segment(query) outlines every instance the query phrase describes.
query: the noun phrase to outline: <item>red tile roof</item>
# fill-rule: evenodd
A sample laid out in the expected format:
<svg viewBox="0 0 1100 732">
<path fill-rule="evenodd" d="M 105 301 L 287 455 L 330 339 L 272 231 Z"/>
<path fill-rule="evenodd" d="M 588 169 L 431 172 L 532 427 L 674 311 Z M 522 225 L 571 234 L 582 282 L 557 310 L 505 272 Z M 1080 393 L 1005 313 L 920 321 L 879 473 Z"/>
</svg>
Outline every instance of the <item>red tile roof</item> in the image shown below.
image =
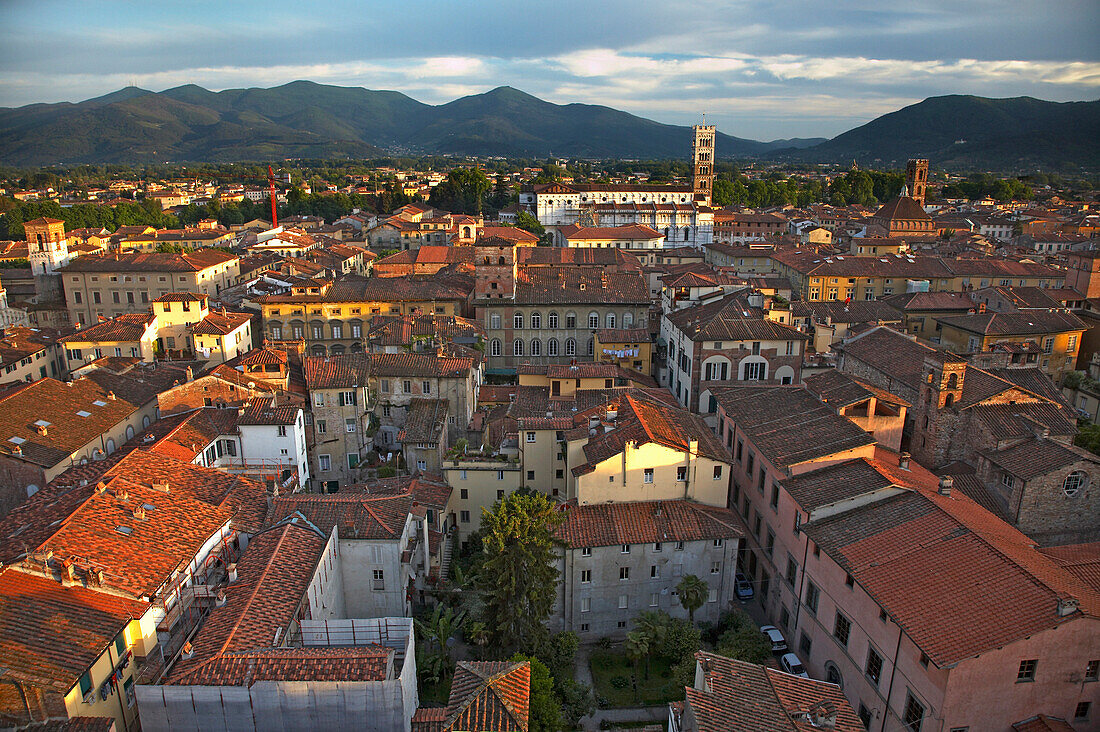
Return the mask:
<svg viewBox="0 0 1100 732">
<path fill-rule="evenodd" d="M 348 388 L 366 385 L 370 377 L 396 377 L 465 378 L 475 365 L 474 359 L 467 357 L 440 357 L 432 353 L 369 354 L 361 353 L 324 357 L 308 357 L 304 360 L 303 369 L 308 387 L 314 389 Z"/>
<path fill-rule="evenodd" d="M 155 317 L 151 312 L 122 314 L 111 319 L 88 326 L 60 339 L 62 343 L 85 342 L 116 342 L 139 341 L 147 335 L 156 335 L 149 330 L 155 321 Z"/>
<path fill-rule="evenodd" d="M 10 567 L 0 571 L 0 652 L 6 677 L 49 688 L 63 694 L 73 687 L 87 668 L 125 628 L 131 620 L 141 618 L 150 607 L 147 603 L 85 588 L 79 585 L 66 587 L 54 579 L 25 573 Z"/>
<path fill-rule="evenodd" d="M 196 335 L 226 335 L 242 327 L 251 320 L 252 315 L 245 313 L 240 313 L 221 311 L 211 311 L 204 319 L 190 327 L 191 332 Z"/>
<path fill-rule="evenodd" d="M 452 682 L 446 717 L 441 728 L 446 732 L 526 732 L 529 728 L 530 679 L 530 664 L 504 661 L 478 662 L 463 661 L 458 663 Z"/>
<path fill-rule="evenodd" d="M 835 721 L 831 728 L 841 732 L 861 732 L 865 729 L 841 690 L 834 684 L 788 675 L 773 669 L 701 651 L 694 655 L 703 670 L 703 689 L 686 687 L 685 711 L 690 710 L 699 732 L 730 732 L 734 730 L 752 730 L 756 732 L 810 732 L 815 729 L 806 718 L 807 713 L 818 705 L 835 713 Z"/>
<path fill-rule="evenodd" d="M 685 500 L 670 501 L 642 501 L 585 505 L 567 504 L 565 521 L 556 531 L 557 536 L 571 548 L 664 542 L 689 541 L 737 537 L 741 535 L 739 524 L 732 511 Z"/>
<path fill-rule="evenodd" d="M 296 512 L 300 513 L 324 532 L 331 531 L 333 525 L 337 527 L 341 539 L 388 540 L 396 541 L 400 539 L 415 499 L 410 493 L 378 495 L 342 492 L 337 494 L 295 494 L 277 497 L 274 501 L 271 516 L 273 520 L 279 520 Z"/>
</svg>

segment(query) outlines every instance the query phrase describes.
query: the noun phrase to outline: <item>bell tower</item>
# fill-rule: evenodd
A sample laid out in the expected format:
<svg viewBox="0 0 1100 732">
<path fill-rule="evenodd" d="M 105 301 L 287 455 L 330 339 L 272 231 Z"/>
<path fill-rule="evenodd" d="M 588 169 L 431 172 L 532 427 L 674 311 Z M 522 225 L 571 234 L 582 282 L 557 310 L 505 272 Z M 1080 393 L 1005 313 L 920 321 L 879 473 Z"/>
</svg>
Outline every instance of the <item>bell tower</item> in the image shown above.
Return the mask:
<svg viewBox="0 0 1100 732">
<path fill-rule="evenodd" d="M 908 190 L 908 196 L 916 200 L 923 209 L 925 203 L 929 164 L 929 159 L 909 159 L 906 168 L 906 186 Z"/>
<path fill-rule="evenodd" d="M 44 217 L 25 222 L 24 226 L 28 248 L 29 261 L 34 275 L 53 275 L 58 268 L 67 265 L 70 259 L 64 221 Z"/>
<path fill-rule="evenodd" d="M 710 206 L 712 199 L 712 190 L 714 179 L 714 146 L 717 128 L 713 125 L 705 125 L 705 115 L 704 124 L 694 125 L 692 129 L 694 134 L 693 143 L 693 200 L 701 205 Z"/>
</svg>

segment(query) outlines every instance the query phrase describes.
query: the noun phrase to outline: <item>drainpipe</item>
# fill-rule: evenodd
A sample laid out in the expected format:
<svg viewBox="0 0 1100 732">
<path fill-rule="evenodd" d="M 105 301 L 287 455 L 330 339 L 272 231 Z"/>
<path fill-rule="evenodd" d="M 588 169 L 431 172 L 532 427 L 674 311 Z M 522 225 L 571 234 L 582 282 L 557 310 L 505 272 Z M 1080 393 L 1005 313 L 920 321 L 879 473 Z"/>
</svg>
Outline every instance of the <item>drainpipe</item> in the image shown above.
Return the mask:
<svg viewBox="0 0 1100 732">
<path fill-rule="evenodd" d="M 803 595 L 808 558 L 808 553 L 809 541 L 800 527 L 799 534 L 803 536 L 804 550 L 804 554 L 802 566 L 802 575 L 800 579 L 798 593 L 795 604 L 795 617 L 794 628 L 799 628 L 801 613 L 801 599 Z M 800 511 L 795 515 L 800 518 Z"/>
<path fill-rule="evenodd" d="M 897 662 L 903 631 L 899 624 L 898 626 L 898 639 L 894 656 L 892 661 L 891 678 L 886 697 L 885 710 L 884 710 L 880 732 L 885 732 L 886 724 L 890 709 L 889 705 L 895 678 L 897 671 Z"/>
</svg>

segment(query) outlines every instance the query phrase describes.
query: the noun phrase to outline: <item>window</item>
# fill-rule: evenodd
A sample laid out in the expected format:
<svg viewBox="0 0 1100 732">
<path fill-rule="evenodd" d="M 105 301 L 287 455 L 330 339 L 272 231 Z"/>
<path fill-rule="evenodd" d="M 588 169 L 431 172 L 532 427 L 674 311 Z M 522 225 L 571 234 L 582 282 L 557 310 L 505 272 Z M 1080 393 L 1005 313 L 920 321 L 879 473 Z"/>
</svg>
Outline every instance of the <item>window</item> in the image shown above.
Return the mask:
<svg viewBox="0 0 1100 732">
<path fill-rule="evenodd" d="M 717 538 L 713 540 L 713 546 L 716 547 L 722 547 L 724 544 L 724 539 L 720 538 Z"/>
<path fill-rule="evenodd" d="M 1047 354 L 1051 354 L 1053 352 L 1054 340 L 1056 340 L 1052 337 L 1046 337 L 1043 342 L 1043 352 Z"/>
<path fill-rule="evenodd" d="M 643 477 L 644 483 L 651 484 L 654 482 L 654 468 L 644 468 L 643 471 Z"/>
<path fill-rule="evenodd" d="M 845 580 L 845 585 L 849 588 L 854 588 L 854 578 L 849 574 L 847 574 Z"/>
<path fill-rule="evenodd" d="M 566 316 L 566 327 L 571 329 L 576 327 L 576 315 L 573 313 L 568 313 Z"/>
<path fill-rule="evenodd" d="M 619 572 L 619 580 L 629 580 L 630 572 L 630 567 L 620 567 Z"/>
<path fill-rule="evenodd" d="M 722 465 L 716 465 L 713 469 L 713 480 L 721 480 L 723 471 Z"/>
<path fill-rule="evenodd" d="M 588 632 L 590 627 L 588 623 L 582 623 L 580 627 L 582 633 L 583 632 Z"/>
<path fill-rule="evenodd" d="M 812 645 L 812 641 L 808 635 L 803 631 L 800 636 L 799 648 L 803 656 L 803 660 L 808 660 L 811 653 Z"/>
<path fill-rule="evenodd" d="M 903 715 L 903 724 L 912 732 L 920 732 L 925 712 L 924 706 L 913 696 L 911 692 L 907 692 L 907 697 Z"/>
<path fill-rule="evenodd" d="M 522 329 L 524 326 L 524 317 L 522 313 L 515 313 L 514 316 L 514 329 Z"/>
<path fill-rule="evenodd" d="M 580 578 L 580 582 L 585 583 L 590 583 L 592 576 L 592 572 L 589 568 L 581 571 Z"/>
<path fill-rule="evenodd" d="M 576 356 L 576 341 L 572 338 L 568 338 L 565 342 L 565 356 Z"/>
<path fill-rule="evenodd" d="M 490 343 L 490 350 L 491 356 L 495 356 L 498 357 L 502 355 L 502 344 L 499 339 L 493 338 Z"/>
<path fill-rule="evenodd" d="M 277 430 L 278 436 L 283 437 L 287 437 L 287 427 L 284 425 L 278 425 Z"/>
<path fill-rule="evenodd" d="M 382 409 L 382 413 L 383 417 L 391 417 L 391 405 L 383 405 Z"/>
<path fill-rule="evenodd" d="M 781 607 L 781 612 L 779 622 L 782 627 L 786 628 L 790 628 L 790 613 L 786 606 Z"/>
<path fill-rule="evenodd" d="M 1075 721 L 1081 721 L 1088 719 L 1091 708 L 1091 701 L 1082 701 L 1077 704 L 1074 717 Z"/>
<path fill-rule="evenodd" d="M 868 653 L 868 657 L 866 665 L 866 676 L 873 684 L 877 686 L 881 678 L 883 659 L 874 649 L 870 649 Z"/>
<path fill-rule="evenodd" d="M 838 612 L 836 616 L 833 636 L 844 646 L 847 646 L 849 638 L 851 626 L 851 622 L 844 616 Z"/>
<path fill-rule="evenodd" d="M 1017 676 L 1017 682 L 1030 681 L 1034 682 L 1037 664 L 1037 659 L 1031 659 L 1029 660 L 1025 660 L 1020 663 Z"/>
<path fill-rule="evenodd" d="M 797 577 L 797 564 L 792 557 L 788 556 L 788 562 L 786 572 L 786 580 L 789 586 L 794 587 L 794 584 Z"/>
<path fill-rule="evenodd" d="M 490 328 L 494 330 L 500 329 L 501 325 L 501 318 L 499 314 L 492 314 L 490 317 Z"/>
<path fill-rule="evenodd" d="M 496 496 L 498 500 L 503 499 L 504 495 L 504 490 L 499 488 L 496 492 Z"/>
<path fill-rule="evenodd" d="M 592 551 L 591 547 L 583 547 L 581 550 L 582 557 L 592 557 Z"/>
<path fill-rule="evenodd" d="M 721 561 L 714 561 L 711 563 L 710 572 L 712 574 L 719 574 L 721 571 Z"/>
<path fill-rule="evenodd" d="M 526 434 L 526 443 L 536 443 L 536 432 L 532 431 L 528 431 Z"/>
<path fill-rule="evenodd" d="M 346 433 L 356 433 L 356 422 L 355 418 L 345 418 L 345 429 Z"/>
<path fill-rule="evenodd" d="M 922 652 L 920 656 L 919 663 L 920 661 L 921 666 L 927 668 L 929 664 L 930 660 L 926 653 Z"/>
<path fill-rule="evenodd" d="M 331 468 L 331 459 L 330 455 L 325 454 L 325 455 L 318 455 L 319 469 L 323 472 L 328 472 Z"/>
<path fill-rule="evenodd" d="M 502 470 L 498 470 L 497 473 L 497 480 L 502 481 L 504 480 L 504 471 Z"/>
<path fill-rule="evenodd" d="M 1067 352 L 1071 353 L 1075 351 L 1077 347 L 1077 335 L 1070 335 L 1067 344 Z"/>
<path fill-rule="evenodd" d="M 599 328 L 599 317 L 597 313 L 591 312 L 588 317 L 588 327 L 593 330 Z"/>
<path fill-rule="evenodd" d="M 766 378 L 766 364 L 758 362 L 744 364 L 744 373 L 743 380 L 762 380 Z"/>
<path fill-rule="evenodd" d="M 460 521 L 463 523 L 470 523 L 470 511 L 466 510 L 462 510 L 460 513 Z"/>
<path fill-rule="evenodd" d="M 777 512 L 778 501 L 779 495 L 779 486 L 773 483 L 772 488 L 770 500 L 770 505 L 773 510 Z"/>
<path fill-rule="evenodd" d="M 515 339 L 513 343 L 513 356 L 522 356 L 524 353 L 524 345 L 522 339 Z"/>
<path fill-rule="evenodd" d="M 1071 497 L 1077 495 L 1082 488 L 1087 487 L 1088 482 L 1087 475 L 1082 471 L 1077 470 L 1070 473 L 1064 480 L 1062 486 L 1062 490 L 1066 496 Z"/>
<path fill-rule="evenodd" d="M 620 594 L 618 600 L 618 609 L 628 609 L 628 596 L 625 594 Z"/>
<path fill-rule="evenodd" d="M 354 406 L 357 402 L 357 396 L 355 390 L 351 390 L 347 391 L 341 391 L 339 395 L 339 406 Z"/>
<path fill-rule="evenodd" d="M 659 604 L 659 593 L 650 593 L 650 601 L 649 603 L 650 607 L 657 607 Z"/>
<path fill-rule="evenodd" d="M 630 544 L 622 544 L 620 549 L 620 553 L 623 554 L 629 554 L 630 552 Z"/>
<path fill-rule="evenodd" d="M 349 469 L 355 469 L 358 464 L 358 453 L 353 452 L 347 454 L 347 460 Z"/>
<path fill-rule="evenodd" d="M 859 706 L 858 716 L 864 727 L 869 730 L 871 725 L 872 717 L 871 711 L 861 702 Z"/>
<path fill-rule="evenodd" d="M 372 571 L 372 590 L 377 591 L 384 591 L 385 587 L 384 576 L 384 570 L 376 569 Z"/>
<path fill-rule="evenodd" d="M 531 314 L 531 329 L 541 329 L 541 314 L 537 312 Z"/>
<path fill-rule="evenodd" d="M 708 595 L 707 602 L 712 603 L 717 602 L 718 598 L 718 591 L 715 589 L 709 589 Z"/>
<path fill-rule="evenodd" d="M 676 481 L 687 481 L 687 468 L 684 466 L 677 466 L 677 474 Z"/>
<path fill-rule="evenodd" d="M 591 612 L 591 598 L 585 597 L 580 599 L 580 610 L 582 613 Z"/>
<path fill-rule="evenodd" d="M 1085 681 L 1097 681 L 1100 676 L 1100 660 L 1091 660 L 1086 664 Z"/>
<path fill-rule="evenodd" d="M 820 594 L 819 590 L 813 582 L 808 582 L 805 601 L 805 605 L 812 615 L 816 615 L 818 607 L 818 603 Z"/>
<path fill-rule="evenodd" d="M 550 338 L 547 342 L 547 356 L 555 357 L 559 355 L 559 346 L 558 342 L 556 338 Z"/>
</svg>

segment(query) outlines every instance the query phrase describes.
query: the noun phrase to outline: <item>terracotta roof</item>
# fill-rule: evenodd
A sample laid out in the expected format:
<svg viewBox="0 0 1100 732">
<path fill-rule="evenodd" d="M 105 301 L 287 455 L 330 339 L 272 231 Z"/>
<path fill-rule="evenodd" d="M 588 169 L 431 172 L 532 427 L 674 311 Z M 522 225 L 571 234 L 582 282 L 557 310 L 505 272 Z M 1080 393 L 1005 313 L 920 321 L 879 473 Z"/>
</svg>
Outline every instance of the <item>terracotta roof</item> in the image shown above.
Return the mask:
<svg viewBox="0 0 1100 732">
<path fill-rule="evenodd" d="M 441 729 L 447 732 L 526 732 L 529 728 L 530 679 L 530 662 L 491 661 L 485 662 L 459 661 L 452 682 L 446 716 Z"/>
<path fill-rule="evenodd" d="M 304 361 L 303 368 L 307 384 L 310 389 L 322 389 L 359 386 L 365 386 L 370 377 L 411 377 L 466 378 L 474 366 L 474 359 L 467 357 L 440 357 L 431 353 L 368 354 L 363 353 L 323 357 L 307 357 Z"/>
<path fill-rule="evenodd" d="M 865 729 L 846 698 L 838 686 L 821 681 L 792 676 L 769 668 L 699 650 L 695 655 L 696 662 L 703 668 L 704 684 L 702 689 L 687 687 L 684 706 L 689 709 L 699 732 L 729 732 L 735 730 L 752 730 L 756 732 L 811 732 L 821 727 L 813 727 L 804 716 L 815 706 L 823 705 L 837 714 L 833 728 L 839 732 L 861 732 Z"/>
<path fill-rule="evenodd" d="M 330 302 L 398 302 L 421 301 L 466 301 L 473 287 L 472 278 L 453 275 L 449 277 L 411 275 L 403 277 L 377 277 L 367 278 L 356 275 L 347 275 L 330 285 L 324 294 L 308 295 L 285 294 L 281 295 L 266 295 L 256 299 L 260 302 L 267 303 Z"/>
<path fill-rule="evenodd" d="M 641 271 L 641 264 L 635 256 L 619 249 L 603 248 L 534 247 L 523 247 L 516 250 L 517 262 L 524 267 L 550 267 L 564 265 L 607 267 L 614 267 L 620 270 L 630 270 Z"/>
<path fill-rule="evenodd" d="M 75 258 L 67 265 L 58 270 L 64 272 L 195 272 L 215 266 L 235 262 L 238 256 L 210 248 L 202 248 L 186 254 L 157 252 L 107 255 L 101 256 L 92 255 Z"/>
<path fill-rule="evenodd" d="M 252 314 L 221 311 L 211 311 L 207 316 L 190 327 L 190 331 L 196 335 L 226 335 L 242 327 L 251 320 Z"/>
<path fill-rule="evenodd" d="M 376 495 L 361 492 L 347 493 L 342 492 L 337 494 L 294 494 L 276 497 L 272 507 L 271 516 L 273 520 L 279 520 L 298 512 L 324 532 L 329 532 L 335 525 L 342 540 L 380 540 L 399 541 L 415 500 L 411 493 Z"/>
<path fill-rule="evenodd" d="M 752 340 L 808 340 L 808 336 L 791 326 L 763 318 L 756 309 L 750 307 L 741 294 L 732 294 L 713 302 L 677 310 L 664 316 L 670 323 L 693 340 L 741 341 Z"/>
<path fill-rule="evenodd" d="M 905 220 L 930 220 L 931 218 L 916 199 L 906 196 L 898 196 L 881 206 L 874 214 L 873 218 L 888 220 L 900 219 Z"/>
<path fill-rule="evenodd" d="M 1045 547 L 1038 549 L 1066 570 L 1072 573 L 1094 590 L 1100 592 L 1100 542 L 1093 543 Z"/>
<path fill-rule="evenodd" d="M 60 341 L 60 332 L 52 328 L 37 327 L 33 328 L 22 326 L 9 325 L 0 330 L 0 368 L 6 367 L 42 351 Z"/>
<path fill-rule="evenodd" d="M 851 302 L 835 301 L 820 302 L 816 301 L 794 301 L 791 306 L 792 317 L 810 317 L 816 322 L 852 323 L 875 322 L 900 322 L 904 319 L 902 313 L 882 300 L 852 300 Z"/>
<path fill-rule="evenodd" d="M 802 525 L 807 536 L 852 576 L 859 585 L 899 624 L 910 638 L 941 668 L 1086 615 L 1095 617 L 1100 611 L 1100 594 L 1037 550 L 1030 539 L 957 491 L 945 496 L 934 491 L 914 490 Z M 1059 600 L 1071 597 L 1079 601 L 1080 612 L 1059 615 Z M 972 622 L 976 616 L 984 619 L 979 625 Z M 932 596 L 937 600 L 932 605 L 925 601 Z"/>
<path fill-rule="evenodd" d="M 225 604 L 214 609 L 192 641 L 194 657 L 182 661 L 173 668 L 170 684 L 221 684 L 214 681 L 206 665 L 213 661 L 219 672 L 240 672 L 239 664 L 232 662 L 227 667 L 217 662 L 222 654 L 270 648 L 279 645 L 275 633 L 284 634 L 295 620 L 329 537 L 301 515 L 292 513 L 276 525 L 253 536 L 246 551 L 237 563 L 238 580 L 226 587 L 227 596 Z"/>
<path fill-rule="evenodd" d="M 975 308 L 975 303 L 962 293 L 956 292 L 930 292 L 922 292 L 902 293 L 886 296 L 880 299 L 896 309 L 906 311 L 955 311 L 964 312 Z"/>
<path fill-rule="evenodd" d="M 151 302 L 155 303 L 176 302 L 200 302 L 207 299 L 208 295 L 199 293 L 183 292 L 173 292 L 158 297 Z"/>
<path fill-rule="evenodd" d="M 422 314 L 423 315 L 378 316 L 371 318 L 367 338 L 381 345 L 407 346 L 412 343 L 413 337 L 437 337 L 444 340 L 464 339 L 472 341 L 485 336 L 485 330 L 477 321 L 459 317 Z"/>
<path fill-rule="evenodd" d="M 132 620 L 141 618 L 150 607 L 147 603 L 85 588 L 79 585 L 66 587 L 54 579 L 25 573 L 10 567 L 0 571 L 0 655 L 3 659 L 4 676 L 47 688 L 63 694 L 68 692 L 92 663 Z"/>
<path fill-rule="evenodd" d="M 222 653 L 189 671 L 174 672 L 167 683 L 176 685 L 233 686 L 249 687 L 254 683 L 266 681 L 299 682 L 309 681 L 338 682 L 382 681 L 392 677 L 394 650 L 377 645 L 349 647 L 282 647 Z"/>
<path fill-rule="evenodd" d="M 903 399 L 841 371 L 834 369 L 807 376 L 803 382 L 806 388 L 818 396 L 820 400 L 838 410 L 867 400 L 873 397 L 882 402 L 907 407 L 912 406 Z"/>
<path fill-rule="evenodd" d="M 709 506 L 686 500 L 668 501 L 624 502 L 586 505 L 567 505 L 565 522 L 556 530 L 556 535 L 571 548 L 664 542 L 693 541 L 741 536 L 740 525 L 733 512 L 727 509 Z"/>
<path fill-rule="evenodd" d="M 967 315 L 939 316 L 935 319 L 939 323 L 975 334 L 998 336 L 1035 336 L 1048 334 L 1087 330 L 1088 326 L 1072 313 L 1056 311 L 1028 311 L 1006 313 L 990 312 Z"/>
<path fill-rule="evenodd" d="M 1019 443 L 1003 450 L 982 451 L 982 455 L 991 462 L 1014 476 L 1026 481 L 1062 469 L 1079 462 L 1089 462 L 1100 465 L 1100 458 L 1087 450 L 1046 439 L 1038 438 Z"/>
<path fill-rule="evenodd" d="M 959 357 L 934 349 L 917 341 L 916 339 L 884 326 L 878 326 L 832 347 L 837 351 L 863 362 L 907 386 L 914 390 L 918 390 L 923 376 L 924 358 L 930 356 L 941 361 L 962 361 Z"/>
<path fill-rule="evenodd" d="M 447 400 L 415 398 L 410 400 L 409 408 L 404 427 L 398 433 L 398 441 L 402 443 L 423 444 L 437 444 L 446 423 L 448 408 Z"/>
<path fill-rule="evenodd" d="M 1043 714 L 1038 715 L 1015 723 L 1012 725 L 1014 732 L 1074 732 L 1074 727 L 1064 719 Z"/>
<path fill-rule="evenodd" d="M 139 341 L 146 336 L 155 336 L 156 332 L 149 329 L 155 323 L 155 317 L 151 312 L 122 314 L 108 320 L 88 326 L 60 339 L 62 343 L 85 342 L 134 342 Z"/>
<path fill-rule="evenodd" d="M 712 391 L 721 409 L 748 437 L 754 447 L 777 469 L 784 470 L 790 466 L 874 444 L 873 438 L 846 418 L 838 415 L 804 387 L 786 386 L 715 387 Z"/>
<path fill-rule="evenodd" d="M 650 299 L 648 284 L 640 271 L 628 272 L 602 270 L 584 267 L 555 267 L 543 268 L 521 267 L 516 278 L 514 304 L 521 305 L 533 305 L 574 304 L 578 305 L 607 304 L 635 304 L 648 306 Z"/>
<path fill-rule="evenodd" d="M 1037 429 L 1045 427 L 1052 435 L 1066 437 L 1076 434 L 1076 424 L 1074 419 L 1068 415 L 1066 408 L 1043 402 L 1018 402 L 1014 404 L 981 404 L 968 408 L 973 417 L 997 440 L 1028 438 L 1034 436 Z"/>
</svg>

